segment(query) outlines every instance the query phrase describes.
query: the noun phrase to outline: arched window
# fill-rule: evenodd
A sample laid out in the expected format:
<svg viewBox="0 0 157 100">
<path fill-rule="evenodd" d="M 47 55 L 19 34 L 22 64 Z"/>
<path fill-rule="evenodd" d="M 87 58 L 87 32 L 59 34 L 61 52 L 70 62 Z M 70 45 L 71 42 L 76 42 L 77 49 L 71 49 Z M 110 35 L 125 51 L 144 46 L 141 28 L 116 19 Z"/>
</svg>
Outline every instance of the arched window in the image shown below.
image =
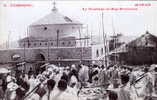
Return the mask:
<svg viewBox="0 0 157 100">
<path fill-rule="evenodd" d="M 99 51 L 97 49 L 96 54 L 97 58 L 99 55 Z"/>
</svg>

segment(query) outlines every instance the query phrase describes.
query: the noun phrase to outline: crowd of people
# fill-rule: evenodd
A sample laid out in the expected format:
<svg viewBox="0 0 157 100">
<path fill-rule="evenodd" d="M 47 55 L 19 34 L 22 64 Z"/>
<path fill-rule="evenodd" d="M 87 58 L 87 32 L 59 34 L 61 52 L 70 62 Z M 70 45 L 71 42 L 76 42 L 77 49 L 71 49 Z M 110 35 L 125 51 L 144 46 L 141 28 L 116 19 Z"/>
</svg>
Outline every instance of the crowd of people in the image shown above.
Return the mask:
<svg viewBox="0 0 157 100">
<path fill-rule="evenodd" d="M 9 73 L 0 78 L 0 100 L 86 100 L 86 98 L 81 98 L 80 93 L 84 88 L 97 87 L 101 87 L 103 91 L 101 95 L 103 94 L 108 96 L 104 99 L 106 100 L 152 100 L 152 96 L 156 96 L 157 92 L 157 67 L 155 64 L 153 68 L 146 66 L 143 68 L 139 68 L 141 67 L 136 68 L 124 66 L 115 65 L 113 66 L 107 67 L 103 65 L 100 66 L 96 65 L 92 65 L 88 66 L 84 65 L 73 65 L 65 67 L 59 67 L 52 64 L 49 64 L 42 67 L 39 73 L 35 73 L 31 67 L 28 73 L 23 73 L 22 71 L 18 71 L 17 70 L 15 74 Z M 98 100 L 102 100 L 101 98 Z"/>
</svg>

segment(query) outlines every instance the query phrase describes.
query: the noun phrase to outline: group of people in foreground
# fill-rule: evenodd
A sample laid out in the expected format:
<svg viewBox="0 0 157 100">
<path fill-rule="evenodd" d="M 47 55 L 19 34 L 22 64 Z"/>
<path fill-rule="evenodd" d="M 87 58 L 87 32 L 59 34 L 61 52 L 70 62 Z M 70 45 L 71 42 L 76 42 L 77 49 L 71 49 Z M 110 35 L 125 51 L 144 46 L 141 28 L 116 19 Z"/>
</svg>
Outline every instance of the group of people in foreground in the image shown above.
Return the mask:
<svg viewBox="0 0 157 100">
<path fill-rule="evenodd" d="M 101 87 L 102 89 L 102 94 L 100 95 L 106 95 L 108 96 L 104 99 L 107 100 L 152 100 L 152 97 L 156 95 L 157 93 L 157 66 L 154 65 L 153 69 L 150 70 L 150 67 L 138 68 L 132 68 L 125 66 L 119 66 L 117 65 L 109 67 L 94 65 L 87 66 L 83 65 L 73 65 L 65 67 L 59 67 L 52 64 L 42 66 L 44 70 L 41 70 L 37 75 L 32 69 L 27 73 L 23 73 L 19 71 L 13 75 L 11 73 L 7 74 L 4 78 L 0 80 L 0 100 L 88 100 L 84 97 L 81 97 L 80 93 L 84 88 L 97 87 Z M 99 100 L 103 100 L 100 97 Z"/>
</svg>

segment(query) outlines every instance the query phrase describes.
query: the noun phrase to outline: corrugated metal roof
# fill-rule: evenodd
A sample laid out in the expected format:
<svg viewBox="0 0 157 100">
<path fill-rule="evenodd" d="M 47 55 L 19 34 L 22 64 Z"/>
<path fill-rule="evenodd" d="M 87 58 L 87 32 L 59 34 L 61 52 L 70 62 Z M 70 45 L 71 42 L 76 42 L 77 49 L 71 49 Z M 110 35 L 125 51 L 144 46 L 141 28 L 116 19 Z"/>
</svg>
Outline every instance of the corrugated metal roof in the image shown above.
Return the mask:
<svg viewBox="0 0 157 100">
<path fill-rule="evenodd" d="M 69 17 L 63 15 L 58 12 L 58 10 L 51 10 L 53 11 L 49 14 L 40 19 L 35 22 L 31 24 L 31 26 L 40 25 L 55 24 L 77 24 L 79 25 L 83 24 L 79 22 L 69 18 Z"/>
<path fill-rule="evenodd" d="M 157 47 L 157 37 L 151 34 L 147 31 L 145 34 L 138 38 L 128 44 L 129 47 Z"/>
<path fill-rule="evenodd" d="M 137 38 L 134 40 L 128 43 L 126 43 L 122 45 L 118 48 L 117 48 L 110 52 L 110 54 L 117 53 L 124 53 L 128 51 L 128 48 L 126 47 L 157 47 L 157 37 L 153 35 L 148 32 L 147 32 L 141 36 L 138 38 Z"/>
</svg>

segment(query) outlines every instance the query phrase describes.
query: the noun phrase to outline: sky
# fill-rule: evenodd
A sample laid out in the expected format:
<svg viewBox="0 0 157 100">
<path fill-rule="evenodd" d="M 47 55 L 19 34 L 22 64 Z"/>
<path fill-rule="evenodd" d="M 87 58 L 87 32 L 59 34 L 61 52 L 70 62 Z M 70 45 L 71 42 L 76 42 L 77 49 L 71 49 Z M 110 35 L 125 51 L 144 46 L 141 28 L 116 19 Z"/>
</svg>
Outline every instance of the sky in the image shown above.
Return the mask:
<svg viewBox="0 0 157 100">
<path fill-rule="evenodd" d="M 157 3 L 152 1 L 140 1 L 142 2 L 136 1 L 56 1 L 56 8 L 57 6 L 59 12 L 64 15 L 81 22 L 82 23 L 83 23 L 86 28 L 88 27 L 89 33 L 91 33 L 98 36 L 103 33 L 102 32 L 102 14 L 103 12 L 104 31 L 107 35 L 111 35 L 115 32 L 116 33 L 121 33 L 125 35 L 132 35 L 139 36 L 145 33 L 146 29 L 147 30 L 151 33 L 157 36 Z M 0 3 L 0 43 L 2 43 L 8 41 L 14 41 L 22 38 L 26 36 L 26 31 L 28 26 L 32 23 L 36 21 L 46 15 L 50 13 L 52 8 L 53 8 L 53 2 L 51 1 L 4 1 Z M 95 8 L 101 8 L 105 9 L 110 8 L 137 8 L 137 10 L 124 10 L 120 11 L 110 10 L 92 10 Z M 23 7 L 15 6 L 8 6 L 9 5 L 14 5 L 17 4 L 28 4 L 32 6 Z M 151 5 L 149 6 L 134 6 L 137 4 L 142 4 Z M 8 7 L 3 7 L 5 3 Z M 82 8 L 86 9 L 88 10 L 82 10 L 84 9 Z"/>
</svg>

